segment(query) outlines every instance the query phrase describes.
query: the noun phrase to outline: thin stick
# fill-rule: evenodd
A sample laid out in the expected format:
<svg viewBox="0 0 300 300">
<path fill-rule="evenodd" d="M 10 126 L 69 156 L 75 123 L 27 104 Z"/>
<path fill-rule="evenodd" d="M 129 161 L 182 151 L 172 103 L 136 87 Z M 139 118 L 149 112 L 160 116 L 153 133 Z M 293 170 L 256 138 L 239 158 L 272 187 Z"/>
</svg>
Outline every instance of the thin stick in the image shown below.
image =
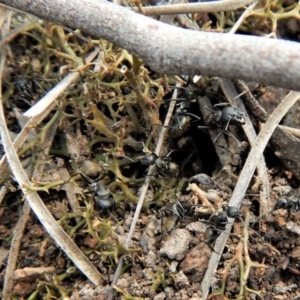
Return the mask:
<svg viewBox="0 0 300 300">
<path fill-rule="evenodd" d="M 253 1 L 253 0 L 250 2 L 253 2 L 251 5 L 250 4 L 243 13 L 238 20 L 234 25 L 229 32 L 231 34 L 235 33 L 238 29 L 242 23 L 246 18 L 247 16 L 253 9 L 258 3 L 259 2 L 258 0 L 254 1 L 254 2 Z"/>
<path fill-rule="evenodd" d="M 12 295 L 13 290 L 14 272 L 17 262 L 19 250 L 21 246 L 23 233 L 25 229 L 27 221 L 29 217 L 31 210 L 27 200 L 23 206 L 22 212 L 15 228 L 13 238 L 11 244 L 7 265 L 5 276 L 5 280 L 3 290 L 4 299 L 10 300 Z M 60 121 L 59 117 L 47 132 L 46 137 L 47 144 L 43 150 L 39 154 L 32 178 L 33 181 L 39 181 L 44 173 L 45 163 L 44 164 L 45 158 L 49 153 L 56 131 Z"/>
<path fill-rule="evenodd" d="M 143 14 L 156 16 L 159 15 L 186 14 L 191 13 L 208 12 L 229 11 L 234 10 L 243 6 L 250 4 L 254 0 L 224 0 L 226 1 L 195 3 L 177 4 L 146 7 L 143 7 Z M 131 9 L 136 12 L 140 12 L 138 8 Z"/>
<path fill-rule="evenodd" d="M 3 300 L 8 300 L 12 299 L 12 295 L 14 283 L 14 279 L 13 275 L 17 264 L 19 251 L 21 246 L 22 241 L 22 237 L 26 226 L 27 221 L 30 215 L 31 210 L 29 205 L 27 201 L 25 201 L 19 218 L 16 226 L 13 232 L 13 238 L 11 242 L 11 245 L 7 262 L 7 266 L 6 268 L 4 281 L 3 292 Z"/>
<path fill-rule="evenodd" d="M 283 125 L 279 125 L 278 127 L 283 130 L 293 135 L 298 138 L 300 138 L 300 129 L 289 127 Z"/>
<path fill-rule="evenodd" d="M 247 189 L 256 167 L 271 136 L 281 120 L 292 106 L 297 102 L 300 97 L 300 93 L 293 91 L 286 96 L 270 116 L 265 125 L 254 142 L 243 169 L 240 175 L 232 196 L 228 205 L 231 206 L 238 207 L 240 204 Z M 217 268 L 220 256 L 213 252 L 208 265 L 207 271 L 204 277 L 201 286 L 203 299 L 207 297 L 211 283 L 211 278 L 213 277 L 214 273 Z M 227 240 L 227 235 L 222 233 L 217 240 L 215 246 L 215 252 L 222 253 Z M 226 231 L 231 232 L 233 223 L 226 225 Z"/>
<path fill-rule="evenodd" d="M 217 241 L 215 245 L 216 257 L 214 254 L 211 256 L 207 270 L 201 284 L 202 293 L 204 298 L 208 295 L 211 283 L 212 278 L 214 275 L 213 269 L 214 271 L 217 267 L 219 262 L 220 256 L 216 253 L 222 253 L 228 237 L 229 236 L 223 235 L 223 244 L 218 244 Z M 269 195 L 270 191 L 270 187 L 266 171 L 264 158 L 261 154 L 257 160 L 255 166 L 257 165 L 258 174 L 264 183 L 263 188 L 263 196 L 261 197 L 262 203 L 262 209 L 267 210 L 269 209 L 270 203 Z M 246 123 L 243 128 L 248 139 L 252 146 L 252 149 L 245 164 L 241 174 L 235 188 L 234 192 L 239 188 L 239 184 L 244 183 L 240 179 L 243 172 L 247 167 L 247 163 L 251 153 L 253 153 L 254 141 L 258 139 L 252 123 L 251 123 L 249 119 L 245 119 Z M 233 105 L 232 101 L 238 94 L 235 89 L 231 81 L 227 79 L 220 78 L 219 81 L 222 88 L 230 104 Z M 230 31 L 229 34 L 234 34 L 239 27 L 252 9 L 257 5 L 258 1 L 256 1 L 248 7 L 235 24 Z M 248 185 L 254 173 L 254 168 L 252 174 L 248 173 L 249 177 L 247 179 L 249 181 L 245 189 L 244 193 L 240 194 L 239 200 L 235 207 L 238 207 L 247 189 Z M 240 100 L 236 106 L 241 110 L 245 112 L 246 110 L 244 105 Z M 231 230 L 232 224 L 229 224 L 226 229 L 230 232 Z M 231 202 L 233 198 L 233 193 L 231 200 Z M 232 207 L 234 205 L 228 204 Z M 222 238 L 220 237 L 218 240 Z"/>
<path fill-rule="evenodd" d="M 127 237 L 125 246 L 128 247 L 132 238 L 135 229 L 144 201 L 149 185 L 155 169 L 155 165 L 149 168 L 146 178 L 145 182 L 142 186 L 135 213 L 132 222 L 129 232 Z M 172 117 L 173 113 L 176 103 L 176 101 L 171 101 L 165 121 L 160 133 L 155 152 L 156 155 L 159 155 L 164 139 L 166 132 L 167 132 L 169 123 Z M 114 275 L 114 277 L 111 285 L 112 287 L 117 283 L 123 265 L 124 255 L 119 259 L 119 263 Z M 113 287 L 111 288 L 107 297 L 107 300 L 112 300 L 114 295 Z M 172 98 L 177 98 L 177 89 L 174 89 L 173 93 Z M 178 83 L 176 87 L 180 86 Z"/>
<path fill-rule="evenodd" d="M 264 157 L 262 156 L 257 166 L 257 171 L 258 175 L 262 182 L 262 189 L 260 199 L 261 201 L 260 214 L 264 213 L 269 210 L 271 206 L 270 195 L 271 190 L 268 177 L 266 165 Z M 231 105 L 234 106 L 233 100 L 238 94 L 230 79 L 223 79 L 219 79 L 222 89 Z M 242 126 L 245 133 L 252 147 L 257 135 L 254 128 L 252 123 L 249 118 L 245 118 L 245 124 L 246 125 Z M 237 108 L 246 113 L 246 109 L 242 101 L 234 101 Z"/>
</svg>

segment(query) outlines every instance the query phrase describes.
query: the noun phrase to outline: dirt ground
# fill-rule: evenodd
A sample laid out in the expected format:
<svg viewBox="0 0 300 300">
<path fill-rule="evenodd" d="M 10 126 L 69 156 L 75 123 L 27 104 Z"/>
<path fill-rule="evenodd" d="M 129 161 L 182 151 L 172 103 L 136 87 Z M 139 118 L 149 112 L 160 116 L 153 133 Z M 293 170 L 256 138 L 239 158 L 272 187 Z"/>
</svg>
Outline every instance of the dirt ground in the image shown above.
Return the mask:
<svg viewBox="0 0 300 300">
<path fill-rule="evenodd" d="M 248 138 L 243 130 L 246 119 L 258 134 L 268 118 L 289 91 L 255 83 L 231 82 L 237 94 L 246 93 L 235 99 L 228 99 L 219 79 L 202 77 L 196 83 L 188 76 L 163 76 L 136 61 L 130 54 L 103 40 L 97 64 L 84 64 L 77 79 L 73 81 L 53 101 L 43 120 L 28 123 L 28 113 L 42 97 L 73 71 L 99 45 L 99 41 L 69 32 L 56 25 L 45 22 L 32 22 L 31 18 L 20 13 L 7 16 L 11 30 L 17 29 L 18 34 L 10 41 L 2 76 L 3 104 L 7 126 L 13 140 L 25 126 L 27 135 L 17 151 L 22 165 L 33 186 L 20 185 L 5 163 L 1 160 L 0 223 L 0 298 L 11 293 L 11 299 L 146 299 L 162 300 L 167 299 L 203 299 L 202 282 L 212 256 L 221 256 L 211 281 L 208 299 L 300 299 L 300 210 L 299 103 L 291 109 L 274 132 L 264 152 L 265 164 L 254 175 L 238 209 L 228 205 L 251 148 Z M 60 248 L 55 237 L 45 230 L 40 219 L 30 209 L 21 189 L 29 194 L 36 191 L 50 213 L 99 273 L 102 283 L 96 287 Z M 296 1 L 284 1 L 282 5 L 272 1 L 267 1 L 279 18 L 275 28 L 276 37 L 299 42 L 300 26 L 298 19 L 283 17 Z M 219 13 L 194 15 L 199 27 L 212 31 L 228 31 L 244 10 L 226 15 Z M 238 33 L 261 35 L 271 34 L 272 22 L 258 9 L 242 23 Z M 222 233 L 227 237 L 223 253 L 215 253 L 215 242 Z M 144 195 L 143 204 L 130 240 L 128 236 L 133 224 L 138 201 Z M 167 129 L 159 154 L 154 153 L 163 129 Z M 175 107 L 168 125 L 162 126 L 173 102 Z M 8 151 L 1 141 L 1 157 Z M 186 23 L 176 19 L 177 25 L 188 27 Z M 226 225 L 233 223 L 232 231 L 228 232 Z M 115 273 L 122 263 L 120 274 Z M 145 190 L 145 182 L 149 182 L 149 187 Z"/>
</svg>

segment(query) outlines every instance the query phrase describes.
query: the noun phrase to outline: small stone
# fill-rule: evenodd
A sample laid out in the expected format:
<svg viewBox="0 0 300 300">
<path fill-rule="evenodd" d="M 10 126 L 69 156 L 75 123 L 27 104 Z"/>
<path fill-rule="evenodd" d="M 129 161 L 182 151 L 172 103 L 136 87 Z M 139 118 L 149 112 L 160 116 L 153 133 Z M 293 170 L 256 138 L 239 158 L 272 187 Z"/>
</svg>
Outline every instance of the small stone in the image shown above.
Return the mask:
<svg viewBox="0 0 300 300">
<path fill-rule="evenodd" d="M 166 294 L 163 292 L 162 292 L 158 294 L 152 299 L 157 300 L 164 300 L 166 298 Z"/>
<path fill-rule="evenodd" d="M 193 283 L 201 281 L 208 264 L 211 254 L 211 250 L 208 245 L 204 242 L 201 242 L 200 244 L 190 250 L 190 251 L 180 265 L 181 270 L 188 276 L 189 281 Z"/>
<path fill-rule="evenodd" d="M 198 233 L 205 233 L 205 232 L 207 229 L 207 225 L 202 222 L 193 222 L 189 224 L 186 227 L 187 230 Z"/>
<path fill-rule="evenodd" d="M 133 218 L 132 216 L 127 216 L 127 218 L 125 220 L 124 224 L 125 226 L 130 227 L 132 222 Z"/>
<path fill-rule="evenodd" d="M 146 257 L 145 260 L 146 267 L 153 268 L 156 266 L 157 255 L 152 251 L 149 251 L 149 252 Z"/>
<path fill-rule="evenodd" d="M 185 256 L 187 253 L 189 248 L 189 244 L 192 239 L 191 235 L 187 230 L 183 229 L 175 229 L 177 230 L 173 230 L 171 234 L 165 242 L 160 250 L 160 254 L 161 256 L 165 255 L 169 258 L 171 259 L 182 260 Z"/>
<path fill-rule="evenodd" d="M 179 290 L 180 290 L 190 285 L 189 281 L 186 275 L 181 271 L 180 272 L 176 274 L 174 279 L 175 287 Z"/>
<path fill-rule="evenodd" d="M 177 269 L 178 263 L 177 261 L 172 261 L 169 267 L 170 272 L 175 273 Z"/>
<path fill-rule="evenodd" d="M 130 282 L 126 279 L 124 278 L 120 278 L 117 283 L 117 286 L 122 289 L 127 288 L 130 286 Z"/>
</svg>

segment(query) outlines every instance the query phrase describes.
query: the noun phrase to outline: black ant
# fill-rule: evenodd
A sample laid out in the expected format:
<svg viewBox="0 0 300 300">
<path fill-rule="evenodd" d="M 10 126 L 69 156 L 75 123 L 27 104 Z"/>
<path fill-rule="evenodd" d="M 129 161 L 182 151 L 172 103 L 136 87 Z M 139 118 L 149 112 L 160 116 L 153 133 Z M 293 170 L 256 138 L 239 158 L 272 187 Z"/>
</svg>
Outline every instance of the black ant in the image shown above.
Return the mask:
<svg viewBox="0 0 300 300">
<path fill-rule="evenodd" d="M 188 182 L 191 183 L 195 183 L 202 189 L 207 190 L 211 189 L 216 190 L 223 190 L 223 188 L 214 180 L 206 174 L 204 173 L 199 173 L 189 178 Z"/>
<path fill-rule="evenodd" d="M 190 84 L 186 87 L 173 87 L 176 89 L 184 89 L 185 93 L 184 92 L 183 98 L 178 98 L 165 100 L 165 102 L 170 101 L 181 101 L 180 103 L 176 104 L 175 114 L 174 114 L 168 127 L 169 129 L 169 133 L 172 137 L 176 137 L 180 136 L 187 130 L 190 125 L 191 121 L 191 117 L 197 121 L 201 119 L 200 117 L 196 115 L 189 112 L 188 111 L 189 107 L 190 109 L 191 104 L 196 102 L 195 96 L 195 92 L 194 92 L 191 84 Z"/>
<path fill-rule="evenodd" d="M 274 210 L 281 209 L 285 209 L 291 211 L 296 212 L 300 211 L 300 199 L 294 200 L 289 199 L 285 197 L 280 197 L 276 202 L 274 208 Z"/>
<path fill-rule="evenodd" d="M 28 102 L 29 99 L 32 99 L 36 89 L 33 81 L 23 76 L 17 76 L 17 78 L 15 84 L 19 97 L 25 102 L 30 105 L 31 103 Z"/>
<path fill-rule="evenodd" d="M 90 184 L 90 185 L 93 189 L 95 193 L 95 200 L 96 206 L 100 214 L 102 213 L 104 214 L 108 214 L 112 216 L 110 212 L 112 210 L 114 210 L 115 206 L 115 201 L 108 188 L 105 187 L 100 181 L 96 181 L 96 182 Z"/>
<path fill-rule="evenodd" d="M 265 215 L 275 210 L 282 209 L 284 209 L 288 211 L 288 218 L 290 217 L 291 213 L 291 211 L 295 212 L 299 212 L 300 210 L 300 196 L 297 192 L 293 191 L 291 191 L 286 195 L 282 196 L 278 198 L 274 206 L 268 211 L 261 215 L 254 221 L 253 225 L 261 218 Z"/>
<path fill-rule="evenodd" d="M 191 117 L 197 120 L 200 120 L 201 118 L 194 114 L 187 112 L 187 110 L 190 106 L 192 102 L 196 102 L 193 100 L 186 99 L 186 100 L 179 103 L 177 109 L 176 107 L 175 113 L 170 123 L 169 130 L 169 134 L 174 137 L 177 137 L 181 135 L 187 130 L 189 126 L 191 121 Z"/>
<path fill-rule="evenodd" d="M 166 231 L 169 232 L 172 230 L 173 230 L 180 220 L 182 220 L 185 216 L 186 211 L 182 205 L 179 201 L 177 201 L 169 208 L 170 207 L 165 207 L 162 211 L 167 217 L 164 223 Z M 161 216 L 161 223 L 163 218 Z"/>
<path fill-rule="evenodd" d="M 228 215 L 226 211 L 222 211 L 218 214 L 212 214 L 208 221 L 209 222 L 206 222 L 209 226 L 206 231 L 205 234 L 205 242 L 209 245 L 213 242 L 214 242 L 221 232 L 225 231 L 225 228 L 228 223 Z"/>
<path fill-rule="evenodd" d="M 218 214 L 215 213 L 211 215 L 208 221 L 201 220 L 204 224 L 209 225 L 205 233 L 205 238 L 204 242 L 211 248 L 211 250 L 215 252 L 211 245 L 212 242 L 214 242 L 221 232 L 225 232 L 226 226 L 229 222 L 228 217 L 237 219 L 237 218 L 241 219 L 242 213 L 238 208 L 229 206 L 226 210 L 222 211 Z M 189 210 L 185 209 L 179 201 L 177 201 L 169 207 L 165 207 L 162 211 L 167 217 L 164 223 L 164 227 L 168 233 L 175 228 L 179 221 L 185 218 Z M 161 216 L 161 221 L 163 219 Z"/>
<path fill-rule="evenodd" d="M 210 226 L 206 234 L 207 236 L 206 241 L 209 243 L 213 242 L 219 235 L 220 233 L 224 231 L 226 226 L 229 222 L 228 218 L 238 219 L 242 222 L 245 227 L 246 225 L 242 218 L 243 215 L 240 209 L 236 207 L 230 206 L 228 206 L 225 210 L 221 211 L 218 215 L 214 214 L 213 213 L 208 221 L 208 223 Z"/>
<path fill-rule="evenodd" d="M 141 163 L 145 165 L 150 166 L 155 164 L 157 169 L 157 171 L 160 175 L 164 176 L 168 176 L 173 175 L 177 177 L 179 173 L 179 165 L 174 162 L 172 162 L 171 158 L 168 156 L 174 151 L 172 150 L 165 156 L 158 156 L 153 152 L 149 154 L 147 154 L 141 159 Z"/>
<path fill-rule="evenodd" d="M 246 225 L 243 219 L 243 214 L 241 210 L 239 208 L 231 206 L 228 206 L 226 210 L 225 210 L 229 218 L 232 218 L 240 220 L 244 227 L 245 227 L 249 230 L 253 231 L 259 238 L 262 238 L 256 231 Z"/>
<path fill-rule="evenodd" d="M 102 166 L 96 162 L 89 160 L 85 160 L 81 167 L 81 172 L 77 173 L 82 176 L 82 178 L 86 180 L 89 185 L 93 190 L 96 207 L 100 214 L 106 215 L 109 214 L 117 221 L 111 213 L 110 211 L 115 209 L 115 201 L 108 188 L 102 184 L 101 180 L 103 177 L 104 171 Z"/>
<path fill-rule="evenodd" d="M 163 176 L 174 175 L 177 177 L 179 172 L 179 166 L 174 161 L 173 163 L 170 157 L 169 157 L 173 150 L 172 150 L 165 156 L 159 156 L 155 153 L 154 152 L 148 153 L 146 153 L 150 151 L 145 149 L 147 149 L 144 143 L 142 142 L 141 142 L 143 146 L 143 152 L 147 154 L 143 156 L 140 160 L 140 162 L 144 165 L 149 166 L 156 165 L 157 171 L 157 173 Z M 135 161 L 127 157 L 130 160 L 135 162 Z"/>
<path fill-rule="evenodd" d="M 143 142 L 137 142 L 142 144 L 143 146 L 143 152 L 148 154 L 146 154 L 137 160 L 134 160 L 131 158 L 127 156 L 121 156 L 129 160 L 134 163 L 140 161 L 143 165 L 147 166 L 151 166 L 156 165 L 157 171 L 157 173 L 163 176 L 173 176 L 177 177 L 179 173 L 179 168 L 178 164 L 177 164 L 171 160 L 170 155 L 174 150 L 172 150 L 165 156 L 159 156 L 155 153 L 148 150 Z"/>
<path fill-rule="evenodd" d="M 35 95 L 37 92 L 39 87 L 44 93 L 45 91 L 37 81 L 36 79 L 33 79 L 27 76 L 23 76 L 19 75 L 20 76 L 16 76 L 15 85 L 19 99 L 17 100 L 20 100 L 30 106 L 32 106 L 33 102 L 33 101 L 37 100 L 35 99 Z"/>
<path fill-rule="evenodd" d="M 238 144 L 240 144 L 238 140 L 235 138 L 233 134 L 228 131 L 229 124 L 230 125 L 242 125 L 246 124 L 244 119 L 245 113 L 241 111 L 237 108 L 233 107 L 226 103 L 222 103 L 214 105 L 214 108 L 221 107 L 223 106 L 222 110 L 216 109 L 211 108 L 207 106 L 204 107 L 212 112 L 208 117 L 206 123 L 210 126 L 198 126 L 198 128 L 204 128 L 213 129 L 216 127 L 221 129 L 219 133 L 215 139 L 214 138 L 214 142 L 215 144 L 223 132 L 225 134 L 235 139 Z"/>
</svg>

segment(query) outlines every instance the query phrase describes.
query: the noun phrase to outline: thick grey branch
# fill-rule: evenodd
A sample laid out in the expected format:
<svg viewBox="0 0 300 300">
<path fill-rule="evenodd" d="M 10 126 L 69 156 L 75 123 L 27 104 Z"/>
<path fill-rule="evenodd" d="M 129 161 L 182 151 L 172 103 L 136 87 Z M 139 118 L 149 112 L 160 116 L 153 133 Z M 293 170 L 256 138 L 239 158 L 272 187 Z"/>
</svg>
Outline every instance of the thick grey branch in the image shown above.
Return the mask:
<svg viewBox="0 0 300 300">
<path fill-rule="evenodd" d="M 49 1 L 41 0 L 0 0 L 0 3 L 5 4 L 54 22 L 63 24 L 72 28 L 78 28 L 94 37 L 104 38 L 126 49 L 142 59 L 154 70 L 161 73 L 174 74 L 187 74 L 191 75 L 200 74 L 211 76 L 216 76 L 254 81 L 300 91 L 300 45 L 296 43 L 282 40 L 274 40 L 257 37 L 214 33 L 198 32 L 174 27 L 135 13 L 123 7 L 99 0 L 53 0 Z"/>
</svg>

